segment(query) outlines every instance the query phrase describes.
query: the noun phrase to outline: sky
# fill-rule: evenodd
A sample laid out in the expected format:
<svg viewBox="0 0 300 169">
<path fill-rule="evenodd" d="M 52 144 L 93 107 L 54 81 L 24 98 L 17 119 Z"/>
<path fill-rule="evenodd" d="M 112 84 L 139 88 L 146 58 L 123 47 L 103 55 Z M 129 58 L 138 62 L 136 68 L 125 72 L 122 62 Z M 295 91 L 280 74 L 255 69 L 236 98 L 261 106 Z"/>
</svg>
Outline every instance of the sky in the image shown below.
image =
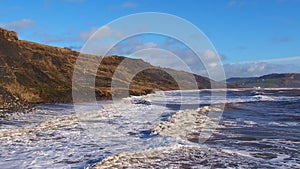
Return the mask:
<svg viewBox="0 0 300 169">
<path fill-rule="evenodd" d="M 0 8 L 0 27 L 18 32 L 19 39 L 22 39 L 55 46 L 72 48 L 79 51 L 91 35 L 99 28 L 121 17 L 132 14 L 144 12 L 160 12 L 175 15 L 188 21 L 196 26 L 204 33 L 214 46 L 222 60 L 227 77 L 240 76 L 257 76 L 272 72 L 276 73 L 289 72 L 300 72 L 300 41 L 300 0 L 187 0 L 180 0 L 176 1 L 172 0 L 131 0 L 127 1 L 117 0 L 27 0 L 2 0 Z M 139 37 L 137 46 L 143 43 L 149 46 L 154 46 L 158 43 L 166 43 L 160 38 L 148 36 L 149 37 Z M 127 54 L 116 51 L 116 54 Z"/>
</svg>

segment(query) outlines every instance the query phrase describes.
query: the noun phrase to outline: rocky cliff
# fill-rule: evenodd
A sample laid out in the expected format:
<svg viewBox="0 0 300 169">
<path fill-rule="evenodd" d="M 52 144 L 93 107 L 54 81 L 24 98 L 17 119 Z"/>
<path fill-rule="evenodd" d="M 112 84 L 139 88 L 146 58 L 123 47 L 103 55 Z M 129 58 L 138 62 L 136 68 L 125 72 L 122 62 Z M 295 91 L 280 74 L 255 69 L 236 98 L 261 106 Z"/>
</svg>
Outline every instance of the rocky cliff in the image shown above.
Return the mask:
<svg viewBox="0 0 300 169">
<path fill-rule="evenodd" d="M 0 92 L 5 94 L 0 94 L 0 99 L 2 103 L 7 102 L 15 102 L 5 97 L 9 94 L 23 101 L 31 103 L 55 103 L 72 102 L 72 77 L 76 60 L 80 53 L 66 48 L 54 47 L 18 39 L 17 33 L 0 28 L 0 83 L 2 87 Z M 125 59 L 130 63 L 131 67 L 135 67 L 137 70 L 144 67 L 150 68 L 140 72 L 130 82 L 126 77 L 131 73 L 129 69 L 124 68 L 120 77 L 124 77 L 116 80 L 130 83 L 130 94 L 135 95 L 139 95 L 148 93 L 155 89 L 162 90 L 170 90 L 179 89 L 177 82 L 171 76 L 176 76 L 186 89 L 192 88 L 191 80 L 191 76 L 196 78 L 199 88 L 210 88 L 210 79 L 195 75 L 186 72 L 156 67 L 139 59 Z M 101 63 L 95 79 L 95 92 L 98 99 L 107 99 L 111 98 L 111 90 L 110 83 L 115 70 L 126 57 L 116 56 L 104 56 L 106 57 L 88 56 L 96 61 L 102 59 Z M 212 83 L 218 84 L 216 81 Z"/>
</svg>

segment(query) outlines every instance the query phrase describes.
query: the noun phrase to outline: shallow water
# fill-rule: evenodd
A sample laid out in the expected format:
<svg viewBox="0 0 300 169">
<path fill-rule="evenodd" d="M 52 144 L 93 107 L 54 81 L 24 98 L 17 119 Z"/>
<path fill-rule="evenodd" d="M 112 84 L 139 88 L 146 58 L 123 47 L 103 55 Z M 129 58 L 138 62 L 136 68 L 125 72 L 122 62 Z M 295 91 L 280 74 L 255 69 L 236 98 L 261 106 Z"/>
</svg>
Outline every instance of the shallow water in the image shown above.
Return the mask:
<svg viewBox="0 0 300 169">
<path fill-rule="evenodd" d="M 300 122 L 300 97 L 298 89 L 274 89 L 264 90 L 242 89 L 227 90 L 226 98 L 222 97 L 222 91 L 214 93 L 212 98 L 212 91 L 208 90 L 194 91 L 178 91 L 160 92 L 146 96 L 128 98 L 114 105 L 109 101 L 98 102 L 98 106 L 92 106 L 88 104 L 83 104 L 81 113 L 75 112 L 73 105 L 64 104 L 48 105 L 40 105 L 33 112 L 25 114 L 15 113 L 0 120 L 0 168 L 83 168 L 100 161 L 107 156 L 124 152 L 144 150 L 151 148 L 170 146 L 177 144 L 189 145 L 213 148 L 215 151 L 227 152 L 221 155 L 216 154 L 216 158 L 224 158 L 229 154 L 238 155 L 240 160 L 249 161 L 248 157 L 253 160 L 251 164 L 257 163 L 257 166 L 299 168 L 300 160 Z M 178 138 L 156 135 L 151 135 L 151 130 L 163 121 L 167 121 L 178 109 L 193 109 L 205 105 L 218 104 L 220 103 L 230 103 L 226 108 L 220 122 L 220 126 L 208 141 L 200 144 L 187 141 Z"/>
</svg>

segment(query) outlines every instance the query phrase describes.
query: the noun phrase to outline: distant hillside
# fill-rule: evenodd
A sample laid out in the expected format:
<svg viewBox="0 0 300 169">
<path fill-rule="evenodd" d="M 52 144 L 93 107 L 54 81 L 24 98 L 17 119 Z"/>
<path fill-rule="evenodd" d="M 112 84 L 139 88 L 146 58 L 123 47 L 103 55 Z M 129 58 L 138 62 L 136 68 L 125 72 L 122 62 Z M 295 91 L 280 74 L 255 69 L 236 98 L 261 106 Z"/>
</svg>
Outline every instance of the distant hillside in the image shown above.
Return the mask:
<svg viewBox="0 0 300 169">
<path fill-rule="evenodd" d="M 0 83 L 3 88 L 0 92 L 0 99 L 4 103 L 7 99 L 6 97 L 8 93 L 24 101 L 32 103 L 43 102 L 43 103 L 72 102 L 72 79 L 75 63 L 79 53 L 66 48 L 59 48 L 40 44 L 23 40 L 19 40 L 16 32 L 4 30 L 0 27 Z M 128 57 L 127 62 L 137 70 L 146 67 L 150 67 L 150 69 L 141 72 L 134 77 L 132 81 L 127 78 L 130 73 L 131 69 L 124 68 L 121 73 L 122 79 L 116 79 L 123 83 L 130 83 L 130 94 L 139 95 L 148 93 L 155 89 L 166 90 L 170 90 L 179 89 L 177 84 L 170 75 L 177 77 L 181 83 L 185 85 L 184 89 L 192 88 L 191 76 L 196 78 L 199 88 L 210 88 L 210 79 L 185 72 L 161 68 L 153 66 L 139 59 L 129 59 Z M 101 59 L 103 59 L 97 73 L 96 80 L 96 95 L 98 99 L 107 99 L 111 98 L 111 87 L 110 89 L 111 78 L 115 70 L 118 66 L 125 58 L 120 56 L 111 56 L 101 57 L 87 55 L 95 64 Z M 218 82 L 212 82 L 218 84 Z"/>
<path fill-rule="evenodd" d="M 257 78 L 255 77 L 247 77 L 243 78 L 239 77 L 233 77 L 235 78 L 230 78 L 225 81 L 228 83 L 243 83 L 249 81 L 254 80 Z"/>
<path fill-rule="evenodd" d="M 288 73 L 286 74 L 272 74 L 266 75 L 259 77 L 239 78 L 231 78 L 226 80 L 228 84 L 243 87 L 254 87 L 273 88 L 300 88 L 300 73 Z"/>
</svg>

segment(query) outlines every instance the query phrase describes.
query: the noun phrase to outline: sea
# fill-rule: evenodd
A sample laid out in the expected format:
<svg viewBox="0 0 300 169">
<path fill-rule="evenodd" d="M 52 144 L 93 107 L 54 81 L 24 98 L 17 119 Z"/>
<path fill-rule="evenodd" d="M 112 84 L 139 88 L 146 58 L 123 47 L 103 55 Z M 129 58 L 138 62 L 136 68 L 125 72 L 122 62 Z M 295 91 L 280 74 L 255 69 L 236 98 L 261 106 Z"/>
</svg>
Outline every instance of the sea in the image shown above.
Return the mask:
<svg viewBox="0 0 300 169">
<path fill-rule="evenodd" d="M 0 116 L 0 168 L 89 168 L 109 157 L 114 155 L 146 151 L 154 149 L 168 151 L 168 147 L 172 147 L 176 145 L 198 147 L 207 155 L 201 156 L 201 161 L 192 161 L 189 155 L 181 154 L 182 162 L 190 168 L 300 168 L 300 88 L 268 88 L 264 89 L 250 88 L 243 89 L 224 89 L 177 91 L 159 91 L 143 96 L 137 96 L 111 101 L 99 101 L 96 105 L 91 103 L 69 104 L 38 104 L 32 111 L 24 113 L 16 112 Z M 154 134 L 153 130 L 161 124 L 167 122 L 178 112 L 190 112 L 206 106 L 211 107 L 216 106 L 221 107 L 220 117 L 208 138 L 201 142 L 171 135 Z M 177 127 L 173 133 L 180 133 L 183 128 Z M 165 158 L 158 161 L 161 162 L 173 160 Z"/>
</svg>

